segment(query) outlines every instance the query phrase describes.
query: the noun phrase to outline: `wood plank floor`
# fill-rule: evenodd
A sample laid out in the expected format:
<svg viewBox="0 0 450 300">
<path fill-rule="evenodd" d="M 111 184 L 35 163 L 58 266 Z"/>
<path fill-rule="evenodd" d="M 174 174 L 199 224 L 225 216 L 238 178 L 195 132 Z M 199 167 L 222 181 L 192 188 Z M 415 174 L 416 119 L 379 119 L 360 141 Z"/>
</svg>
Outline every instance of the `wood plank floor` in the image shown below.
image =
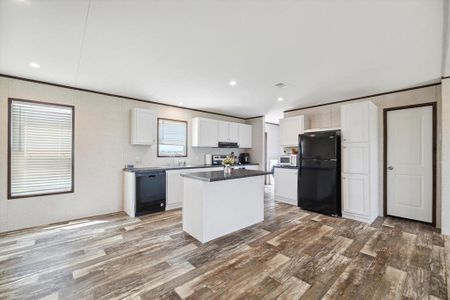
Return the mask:
<svg viewBox="0 0 450 300">
<path fill-rule="evenodd" d="M 153 299 L 157 298 L 184 299 L 422 299 L 449 299 L 448 285 L 450 262 L 450 238 L 445 238 L 428 225 L 391 218 L 379 218 L 371 225 L 340 218 L 334 218 L 301 210 L 297 207 L 275 202 L 269 191 L 266 195 L 265 221 L 259 224 L 202 245 L 181 230 L 181 210 L 161 213 L 133 219 L 121 213 L 34 228 L 0 235 L 0 299 Z"/>
</svg>

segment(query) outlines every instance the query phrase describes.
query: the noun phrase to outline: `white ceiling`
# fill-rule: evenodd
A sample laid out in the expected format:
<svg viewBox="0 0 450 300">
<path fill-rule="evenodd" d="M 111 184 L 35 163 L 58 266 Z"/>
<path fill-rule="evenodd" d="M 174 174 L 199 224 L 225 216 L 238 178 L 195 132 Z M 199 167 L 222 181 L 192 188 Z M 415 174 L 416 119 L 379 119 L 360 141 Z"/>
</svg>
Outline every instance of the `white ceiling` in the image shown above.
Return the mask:
<svg viewBox="0 0 450 300">
<path fill-rule="evenodd" d="M 444 0 L 312 0 L 308 1 L 268 0 L 205 1 L 182 0 L 176 1 L 96 0 L 0 0 L 0 73 L 145 99 L 200 109 L 246 117 L 266 115 L 268 121 L 276 122 L 283 110 L 415 86 L 438 80 L 442 75 L 444 54 Z M 280 90 L 273 85 L 284 81 L 288 86 Z M 29 68 L 30 61 L 40 64 L 40 69 Z M 233 88 L 227 83 L 232 79 L 238 82 Z M 277 102 L 279 96 L 284 98 L 284 102 Z"/>
</svg>

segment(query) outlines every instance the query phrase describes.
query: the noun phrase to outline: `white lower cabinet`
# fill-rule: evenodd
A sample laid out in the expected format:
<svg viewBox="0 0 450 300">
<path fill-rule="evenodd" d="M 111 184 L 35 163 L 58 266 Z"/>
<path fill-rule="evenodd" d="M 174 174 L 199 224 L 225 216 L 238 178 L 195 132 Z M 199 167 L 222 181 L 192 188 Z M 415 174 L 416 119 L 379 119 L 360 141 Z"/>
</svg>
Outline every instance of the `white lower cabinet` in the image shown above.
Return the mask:
<svg viewBox="0 0 450 300">
<path fill-rule="evenodd" d="M 166 172 L 166 210 L 176 209 L 177 208 L 181 208 L 183 203 L 183 197 L 184 181 L 180 174 L 185 173 L 191 173 L 209 171 L 216 171 L 223 170 L 223 167 L 215 167 L 213 168 L 202 168 L 190 169 L 168 170 Z"/>
<path fill-rule="evenodd" d="M 294 205 L 297 205 L 298 201 L 297 200 L 298 171 L 297 169 L 285 168 L 274 168 L 274 192 L 275 200 L 278 201 L 283 202 Z"/>
<path fill-rule="evenodd" d="M 347 174 L 342 174 L 342 184 L 343 206 L 343 216 L 347 218 L 350 213 L 352 218 L 357 219 L 361 221 L 367 221 L 370 217 L 369 189 L 369 175 Z"/>
<path fill-rule="evenodd" d="M 183 193 L 183 178 L 179 175 L 184 172 L 181 170 L 174 170 L 170 171 L 166 171 L 166 210 L 168 210 L 182 207 Z"/>
</svg>

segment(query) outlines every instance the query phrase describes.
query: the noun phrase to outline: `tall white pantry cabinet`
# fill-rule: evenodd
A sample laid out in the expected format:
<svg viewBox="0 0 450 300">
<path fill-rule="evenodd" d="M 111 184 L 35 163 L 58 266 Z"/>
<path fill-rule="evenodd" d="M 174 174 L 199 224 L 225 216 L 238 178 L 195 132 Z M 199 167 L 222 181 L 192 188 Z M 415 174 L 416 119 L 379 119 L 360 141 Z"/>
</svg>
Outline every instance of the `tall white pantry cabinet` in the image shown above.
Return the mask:
<svg viewBox="0 0 450 300">
<path fill-rule="evenodd" d="M 342 162 L 341 166 L 342 176 L 342 216 L 348 218 L 368 223 L 373 222 L 379 213 L 378 180 L 378 107 L 373 103 L 368 101 L 349 104 L 341 105 L 341 126 L 342 136 L 341 140 L 342 154 Z"/>
</svg>

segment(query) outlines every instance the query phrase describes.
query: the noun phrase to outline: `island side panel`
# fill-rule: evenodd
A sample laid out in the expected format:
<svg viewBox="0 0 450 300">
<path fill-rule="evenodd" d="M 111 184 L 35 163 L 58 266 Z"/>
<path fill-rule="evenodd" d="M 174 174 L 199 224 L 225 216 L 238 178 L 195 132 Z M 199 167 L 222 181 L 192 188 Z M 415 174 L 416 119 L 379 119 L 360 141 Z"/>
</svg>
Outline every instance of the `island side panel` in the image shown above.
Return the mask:
<svg viewBox="0 0 450 300">
<path fill-rule="evenodd" d="M 123 198 L 124 196 L 123 207 L 125 212 L 131 217 L 135 217 L 136 205 L 136 177 L 134 172 L 125 171 L 123 172 L 124 180 L 124 193 Z"/>
<path fill-rule="evenodd" d="M 203 243 L 260 222 L 264 221 L 264 176 L 254 176 L 256 177 L 241 178 L 237 179 L 212 182 L 204 182 L 204 206 Z"/>
<path fill-rule="evenodd" d="M 187 178 L 183 178 L 184 182 L 184 188 L 183 186 L 184 196 L 182 212 L 182 216 L 183 230 L 198 240 L 203 242 L 204 210 L 203 206 L 204 200 L 204 192 L 203 188 L 204 182 L 194 179 Z"/>
</svg>

